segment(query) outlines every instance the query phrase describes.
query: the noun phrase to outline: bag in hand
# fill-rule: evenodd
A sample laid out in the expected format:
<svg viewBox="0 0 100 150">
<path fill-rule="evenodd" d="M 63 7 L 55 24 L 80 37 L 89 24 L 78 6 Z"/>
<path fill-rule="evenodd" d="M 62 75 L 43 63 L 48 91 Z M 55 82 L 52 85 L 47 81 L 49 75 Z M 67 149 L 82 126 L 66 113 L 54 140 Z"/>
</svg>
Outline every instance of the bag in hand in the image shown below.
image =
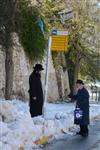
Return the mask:
<svg viewBox="0 0 100 150">
<path fill-rule="evenodd" d="M 83 116 L 83 112 L 80 108 L 76 108 L 74 112 L 74 119 L 77 120 L 81 120 Z"/>
</svg>

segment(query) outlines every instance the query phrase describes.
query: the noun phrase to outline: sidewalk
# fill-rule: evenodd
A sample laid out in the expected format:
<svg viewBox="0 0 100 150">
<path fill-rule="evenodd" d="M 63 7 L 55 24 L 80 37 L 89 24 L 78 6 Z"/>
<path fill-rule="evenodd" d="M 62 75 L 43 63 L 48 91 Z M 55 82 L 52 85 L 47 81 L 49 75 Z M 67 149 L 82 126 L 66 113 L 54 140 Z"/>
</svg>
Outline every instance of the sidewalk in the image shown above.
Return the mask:
<svg viewBox="0 0 100 150">
<path fill-rule="evenodd" d="M 41 124 L 43 125 L 43 130 L 41 140 L 44 137 L 49 137 L 54 136 L 52 137 L 57 138 L 61 136 L 61 134 L 68 133 L 68 134 L 72 134 L 72 132 L 70 132 L 71 128 L 75 129 L 78 126 L 74 125 L 74 117 L 73 112 L 75 108 L 75 103 L 61 103 L 63 104 L 59 103 L 57 104 L 47 103 L 46 116 L 46 120 L 40 117 L 33 118 L 33 122 L 38 125 Z M 90 120 L 94 119 L 92 118 L 100 117 L 100 105 L 98 104 L 90 104 Z M 46 139 L 47 140 L 46 138 L 45 140 L 40 142 L 42 144 L 43 141 L 44 143 Z"/>
<path fill-rule="evenodd" d="M 72 135 L 66 134 L 61 137 L 58 139 L 56 139 L 51 142 L 49 143 L 51 144 L 46 144 L 43 148 L 42 150 L 67 150 L 65 149 L 70 150 L 100 150 L 100 131 L 99 133 L 100 129 L 100 119 L 95 119 L 94 122 L 93 120 L 89 126 L 89 136 L 85 138 L 80 135 L 75 135 L 77 134 Z M 74 130 L 73 133 L 76 133 L 76 130 Z"/>
<path fill-rule="evenodd" d="M 73 118 L 73 112 L 75 108 L 75 103 L 66 103 L 62 102 L 64 103 L 57 103 L 59 104 L 53 103 L 47 103 L 46 114 L 46 118 L 49 119 L 54 119 L 56 115 L 62 117 L 64 117 L 65 116 L 66 118 L 66 114 L 71 114 Z M 90 102 L 90 118 L 94 118 L 92 117 L 100 115 L 100 108 L 99 110 L 100 106 L 100 103 Z"/>
</svg>

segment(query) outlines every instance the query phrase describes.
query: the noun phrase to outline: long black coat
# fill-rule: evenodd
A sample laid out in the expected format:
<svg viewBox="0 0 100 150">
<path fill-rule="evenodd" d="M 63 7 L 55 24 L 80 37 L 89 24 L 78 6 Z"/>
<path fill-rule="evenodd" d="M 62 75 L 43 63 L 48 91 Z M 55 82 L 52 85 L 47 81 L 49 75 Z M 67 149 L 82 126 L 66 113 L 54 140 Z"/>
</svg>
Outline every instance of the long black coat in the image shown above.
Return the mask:
<svg viewBox="0 0 100 150">
<path fill-rule="evenodd" d="M 30 103 L 29 101 L 30 111 L 31 117 L 38 116 L 38 115 L 42 115 L 43 100 L 43 91 L 42 87 L 41 78 L 40 74 L 37 72 L 33 71 L 29 78 L 29 89 Z M 33 97 L 36 97 L 36 100 L 33 99 Z"/>
<path fill-rule="evenodd" d="M 88 125 L 89 123 L 89 94 L 87 90 L 83 87 L 82 89 L 79 89 L 77 94 L 74 98 L 76 99 L 76 107 L 79 107 L 83 112 L 83 116 L 82 120 L 76 120 L 75 118 L 74 123 L 77 124 L 84 125 Z"/>
</svg>

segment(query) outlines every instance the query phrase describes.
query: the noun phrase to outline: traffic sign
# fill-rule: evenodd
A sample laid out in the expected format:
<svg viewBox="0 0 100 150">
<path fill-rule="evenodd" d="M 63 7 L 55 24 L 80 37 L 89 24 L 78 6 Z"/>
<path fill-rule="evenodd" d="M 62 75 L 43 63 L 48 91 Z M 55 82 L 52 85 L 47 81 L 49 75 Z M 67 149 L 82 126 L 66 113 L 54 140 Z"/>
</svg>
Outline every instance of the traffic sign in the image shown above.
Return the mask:
<svg viewBox="0 0 100 150">
<path fill-rule="evenodd" d="M 57 30 L 53 30 L 52 33 L 52 35 L 68 35 L 68 31 Z"/>
<path fill-rule="evenodd" d="M 52 33 L 52 39 L 51 50 L 54 51 L 60 51 L 58 52 L 62 51 L 63 53 L 63 51 L 67 52 L 68 50 L 68 32 L 66 31 L 53 30 Z"/>
</svg>

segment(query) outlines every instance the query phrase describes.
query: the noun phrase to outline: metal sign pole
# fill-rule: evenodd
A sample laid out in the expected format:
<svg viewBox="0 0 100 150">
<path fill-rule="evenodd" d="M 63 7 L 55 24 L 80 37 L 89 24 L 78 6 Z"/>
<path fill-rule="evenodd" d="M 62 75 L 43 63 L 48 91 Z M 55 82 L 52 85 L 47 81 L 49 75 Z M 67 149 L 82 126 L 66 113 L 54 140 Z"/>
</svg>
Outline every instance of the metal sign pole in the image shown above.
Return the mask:
<svg viewBox="0 0 100 150">
<path fill-rule="evenodd" d="M 48 89 L 48 79 L 49 71 L 48 73 L 49 69 L 49 62 L 51 50 L 51 46 L 52 40 L 51 36 L 49 36 L 48 43 L 48 48 L 47 55 L 46 68 L 45 80 L 45 84 L 44 95 L 44 101 L 43 112 L 43 116 L 46 120 L 46 107 L 47 101 L 47 97 L 48 93 L 47 95 Z"/>
</svg>

